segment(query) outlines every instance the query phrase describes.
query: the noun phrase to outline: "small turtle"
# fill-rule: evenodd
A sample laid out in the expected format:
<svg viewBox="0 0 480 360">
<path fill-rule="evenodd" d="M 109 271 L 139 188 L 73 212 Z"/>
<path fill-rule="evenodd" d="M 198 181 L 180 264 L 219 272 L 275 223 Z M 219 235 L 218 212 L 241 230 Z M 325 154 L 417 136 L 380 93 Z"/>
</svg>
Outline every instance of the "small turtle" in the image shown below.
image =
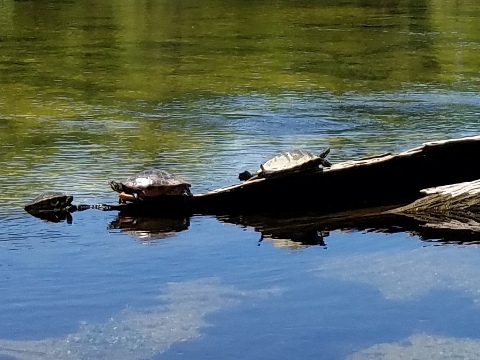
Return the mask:
<svg viewBox="0 0 480 360">
<path fill-rule="evenodd" d="M 246 171 L 239 174 L 239 180 L 243 181 L 266 177 L 281 175 L 297 172 L 318 169 L 319 166 L 326 167 L 330 167 L 331 163 L 326 158 L 330 151 L 329 147 L 317 156 L 310 152 L 303 150 L 294 150 L 281 153 L 273 157 L 263 164 L 260 165 L 260 169 L 253 176 L 250 172 Z"/>
<path fill-rule="evenodd" d="M 191 185 L 181 178 L 177 176 L 162 170 L 157 170 L 146 170 L 126 179 L 124 182 L 118 182 L 112 181 L 109 183 L 112 189 L 120 194 L 119 197 L 121 201 L 135 201 L 143 199 L 153 199 L 168 196 L 192 196 L 190 189 Z"/>
<path fill-rule="evenodd" d="M 56 211 L 68 211 L 72 205 L 73 197 L 62 192 L 50 191 L 38 196 L 25 206 L 25 210 L 29 213 L 51 212 Z"/>
</svg>

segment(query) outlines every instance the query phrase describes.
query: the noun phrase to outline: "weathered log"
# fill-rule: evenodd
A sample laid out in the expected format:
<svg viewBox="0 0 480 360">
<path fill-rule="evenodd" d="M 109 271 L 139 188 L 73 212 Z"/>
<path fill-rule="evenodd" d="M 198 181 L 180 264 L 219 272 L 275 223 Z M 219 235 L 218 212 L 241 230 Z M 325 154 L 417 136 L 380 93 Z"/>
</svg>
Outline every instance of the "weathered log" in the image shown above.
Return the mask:
<svg viewBox="0 0 480 360">
<path fill-rule="evenodd" d="M 419 192 L 425 196 L 417 200 L 412 203 L 396 209 L 392 211 L 398 213 L 407 213 L 438 212 L 442 213 L 453 212 L 471 212 L 473 213 L 480 212 L 480 179 L 475 181 L 453 184 L 424 189 Z"/>
<path fill-rule="evenodd" d="M 480 180 L 477 180 L 469 182 L 465 182 L 424 189 L 420 192 L 425 196 L 410 204 L 394 209 L 388 212 L 409 217 L 421 222 L 424 228 L 443 230 L 453 232 L 465 231 L 477 236 L 480 236 Z"/>
<path fill-rule="evenodd" d="M 196 214 L 228 214 L 259 213 L 271 211 L 291 211 L 297 209 L 312 209 L 318 212 L 329 213 L 380 206 L 400 205 L 412 202 L 419 198 L 420 189 L 480 179 L 480 167 L 472 166 L 480 152 L 480 136 L 430 142 L 398 154 L 387 154 L 334 164 L 331 168 L 286 176 L 257 179 L 229 186 L 205 193 L 194 195 L 192 201 L 192 212 Z"/>
</svg>

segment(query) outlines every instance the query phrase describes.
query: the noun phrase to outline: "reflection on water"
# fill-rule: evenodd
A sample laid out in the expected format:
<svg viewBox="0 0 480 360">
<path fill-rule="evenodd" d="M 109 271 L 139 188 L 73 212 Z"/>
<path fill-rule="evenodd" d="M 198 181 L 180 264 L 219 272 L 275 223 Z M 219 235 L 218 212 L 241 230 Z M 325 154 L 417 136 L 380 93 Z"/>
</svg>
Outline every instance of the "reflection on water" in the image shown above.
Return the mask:
<svg viewBox="0 0 480 360">
<path fill-rule="evenodd" d="M 339 231 L 346 233 L 357 231 L 384 233 L 388 234 L 404 232 L 417 236 L 422 240 L 442 244 L 480 244 L 480 237 L 479 214 L 471 213 L 431 213 L 427 215 L 413 214 L 409 215 L 401 214 L 393 214 L 389 212 L 394 207 L 372 208 L 325 215 L 321 214 L 294 212 L 286 214 L 223 216 L 217 217 L 221 221 L 235 224 L 245 227 L 251 227 L 261 234 L 260 241 L 267 239 L 272 241 L 276 246 L 293 248 L 314 245 L 326 246 L 325 238 L 329 236 L 330 232 Z"/>
<path fill-rule="evenodd" d="M 425 302 L 429 300 L 434 302 L 453 301 L 452 307 L 469 307 L 461 299 L 465 293 L 477 308 L 480 303 L 480 272 L 476 265 L 479 248 L 458 248 L 454 251 L 442 251 L 434 247 L 425 247 L 407 251 L 393 252 L 387 251 L 325 259 L 317 269 L 317 275 L 322 278 L 328 278 L 355 283 L 362 283 L 379 290 L 385 299 L 393 303 L 410 302 L 413 308 L 419 301 Z M 477 339 L 446 337 L 425 333 L 414 333 L 409 337 L 398 342 L 374 345 L 353 355 L 347 359 L 450 359 L 454 358 L 475 359 L 480 356 L 480 341 Z M 476 331 L 470 331 L 469 321 L 461 315 L 455 315 L 455 310 L 451 308 L 452 314 L 444 314 L 445 322 L 444 326 L 448 327 L 448 322 L 460 321 L 466 330 L 459 332 L 470 336 L 476 336 Z M 443 326 L 431 324 L 427 316 L 424 325 L 419 324 L 420 328 L 438 328 Z M 449 291 L 461 294 L 456 302 L 444 294 Z M 472 309 L 462 309 L 462 311 L 472 311 Z"/>
<path fill-rule="evenodd" d="M 397 214 L 389 212 L 397 206 L 371 208 L 330 214 L 321 214 L 298 212 L 251 215 L 226 215 L 216 216 L 219 221 L 238 225 L 242 227 L 251 227 L 260 234 L 259 246 L 263 240 L 272 241 L 276 247 L 302 248 L 308 246 L 326 246 L 325 238 L 329 237 L 330 231 L 341 231 L 346 233 L 354 231 L 393 233 L 406 232 L 416 236 L 425 241 L 447 244 L 480 244 L 480 215 L 472 212 L 446 212 L 422 214 Z M 147 241 L 158 240 L 173 237 L 178 233 L 188 229 L 190 225 L 190 217 L 182 216 L 178 217 L 150 214 L 146 210 L 140 209 L 136 212 L 132 208 L 128 211 L 119 211 L 115 219 L 107 226 L 111 231 L 116 229 L 141 241 Z M 60 222 L 65 221 L 69 224 L 73 224 L 73 217 L 71 213 L 61 209 L 57 211 L 42 212 L 32 215 L 48 222 Z"/>
<path fill-rule="evenodd" d="M 2 188 L 0 207 L 0 333 L 0 358 L 39 359 L 134 359 L 202 353 L 219 358 L 342 358 L 363 348 L 365 356 L 399 358 L 414 351 L 427 358 L 427 348 L 460 355 L 478 354 L 476 339 L 455 341 L 454 337 L 478 336 L 478 309 L 455 306 L 464 293 L 477 303 L 480 289 L 475 218 L 429 219 L 369 217 L 319 217 L 312 214 L 270 217 L 163 219 L 95 211 L 75 213 L 72 225 L 38 221 L 23 212 L 23 206 L 37 194 L 53 189 L 73 194 L 79 204 L 116 203 L 117 196 L 108 185 L 109 180 L 126 178 L 144 169 L 158 168 L 177 174 L 192 183 L 192 192 L 199 193 L 237 182 L 238 172 L 255 168 L 277 152 L 299 148 L 317 152 L 330 145 L 332 162 L 409 149 L 426 141 L 478 134 L 480 67 L 478 57 L 480 12 L 476 1 L 364 1 L 181 1 L 24 1 L 0 1 L 0 173 Z M 207 322 L 218 325 L 214 314 L 229 306 L 217 337 L 198 338 Z M 275 286 L 289 289 L 277 302 L 273 295 L 262 307 L 262 290 Z M 291 252 L 274 246 L 256 246 L 262 237 L 270 243 L 303 249 Z M 159 288 L 166 288 L 163 306 L 152 305 Z M 451 291 L 440 300 L 423 297 L 438 289 Z M 453 244 L 449 246 L 433 246 L 418 239 Z M 431 328 L 420 334 L 427 313 Z M 139 246 L 153 239 L 163 246 Z M 467 327 L 456 318 L 468 319 L 469 334 L 462 333 Z M 455 164 L 445 164 L 445 171 L 455 171 Z M 193 280 L 214 277 L 222 282 Z M 445 324 L 439 337 L 438 324 Z"/>
<path fill-rule="evenodd" d="M 399 360 L 422 359 L 448 360 L 453 359 L 477 359 L 480 355 L 480 341 L 473 339 L 462 339 L 419 333 L 421 334 L 414 334 L 408 338 L 398 342 L 381 344 L 375 345 L 364 350 L 349 357 L 348 360 L 381 360 L 394 359 Z"/>
<path fill-rule="evenodd" d="M 120 213 L 115 220 L 109 224 L 109 229 L 118 229 L 122 232 L 126 233 L 141 241 L 145 241 L 160 240 L 166 238 L 174 237 L 179 232 L 187 229 L 190 225 L 190 218 L 176 218 L 156 217 L 148 216 L 128 215 Z"/>
<path fill-rule="evenodd" d="M 33 214 L 30 215 L 32 215 L 37 218 L 38 218 L 47 222 L 51 222 L 56 223 L 65 221 L 69 224 L 73 224 L 73 218 L 72 214 L 68 211 L 64 210 L 58 210 L 60 211 L 55 211 L 41 212 Z"/>
<path fill-rule="evenodd" d="M 132 309 L 127 309 L 116 315 L 104 324 L 82 323 L 77 332 L 69 334 L 63 339 L 49 339 L 34 341 L 18 341 L 0 340 L 0 358 L 5 359 L 29 360 L 38 359 L 64 360 L 87 359 L 145 359 L 164 352 L 172 345 L 176 343 L 194 339 L 200 337 L 202 328 L 208 325 L 206 317 L 211 314 L 225 309 L 241 302 L 256 299 L 266 300 L 281 293 L 280 289 L 269 289 L 246 292 L 221 284 L 216 279 L 203 279 L 194 281 L 168 284 L 165 294 L 160 296 L 163 305 L 151 309 L 140 311 Z"/>
<path fill-rule="evenodd" d="M 379 290 L 386 299 L 392 300 L 411 301 L 416 300 L 435 290 L 454 290 L 469 294 L 475 304 L 480 305 L 480 269 L 475 265 L 480 248 L 457 248 L 453 251 L 439 250 L 432 251 L 432 247 L 427 246 L 409 251 L 390 253 L 386 251 L 354 255 L 324 260 L 318 268 L 318 277 L 332 277 L 339 280 L 363 283 L 373 286 Z"/>
</svg>

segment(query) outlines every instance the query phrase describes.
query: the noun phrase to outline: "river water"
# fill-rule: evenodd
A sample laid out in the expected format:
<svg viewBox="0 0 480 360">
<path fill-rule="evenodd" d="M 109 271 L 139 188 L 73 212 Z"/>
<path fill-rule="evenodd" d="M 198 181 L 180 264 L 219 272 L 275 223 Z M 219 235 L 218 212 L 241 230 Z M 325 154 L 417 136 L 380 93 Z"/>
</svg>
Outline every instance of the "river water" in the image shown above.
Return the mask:
<svg viewBox="0 0 480 360">
<path fill-rule="evenodd" d="M 107 181 L 123 179 L 143 169 L 160 168 L 182 176 L 192 182 L 192 192 L 198 193 L 235 183 L 239 172 L 258 169 L 258 165 L 279 151 L 301 147 L 317 153 L 330 145 L 332 163 L 385 152 L 406 150 L 427 141 L 478 135 L 480 72 L 478 53 L 480 46 L 480 5 L 475 1 L 227 1 L 154 1 L 4 0 L 0 2 L 0 172 L 2 188 L 0 214 L 0 359 L 6 359 L 373 359 L 472 359 L 480 357 L 480 249 L 474 239 L 427 237 L 408 231 L 385 232 L 350 228 L 321 233 L 304 224 L 263 238 L 253 223 L 200 215 L 187 219 L 123 218 L 115 212 L 87 211 L 73 214 L 72 222 L 44 222 L 25 213 L 22 206 L 46 190 L 63 190 L 73 195 L 76 203 L 116 202 Z M 297 224 L 295 219 L 272 219 L 278 222 Z"/>
</svg>

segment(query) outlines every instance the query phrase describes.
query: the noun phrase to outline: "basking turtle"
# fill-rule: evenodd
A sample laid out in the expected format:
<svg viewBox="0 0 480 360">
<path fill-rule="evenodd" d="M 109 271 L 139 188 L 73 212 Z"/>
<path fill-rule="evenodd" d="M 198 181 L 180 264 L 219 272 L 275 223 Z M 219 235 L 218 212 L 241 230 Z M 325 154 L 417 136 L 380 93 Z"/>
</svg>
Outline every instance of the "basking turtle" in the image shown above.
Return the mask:
<svg viewBox="0 0 480 360">
<path fill-rule="evenodd" d="M 260 169 L 253 176 L 250 172 L 246 171 L 239 174 L 239 180 L 243 181 L 266 177 L 282 175 L 291 173 L 316 169 L 320 166 L 325 167 L 330 167 L 331 163 L 326 158 L 330 151 L 329 147 L 317 156 L 310 152 L 303 150 L 294 150 L 281 153 L 275 156 L 263 164 L 260 165 Z"/>
<path fill-rule="evenodd" d="M 73 196 L 67 195 L 66 193 L 53 191 L 49 191 L 38 196 L 25 206 L 25 210 L 29 213 L 35 213 L 53 211 L 67 211 L 72 206 Z"/>
<path fill-rule="evenodd" d="M 72 213 L 89 209 L 94 209 L 106 211 L 113 210 L 122 210 L 126 205 L 119 205 L 97 204 L 93 205 L 85 204 L 72 204 L 73 196 L 67 194 L 62 192 L 50 191 L 39 195 L 24 207 L 25 211 L 35 217 L 52 222 L 58 222 L 67 220 L 67 223 L 72 223 Z"/>
<path fill-rule="evenodd" d="M 113 190 L 120 193 L 119 198 L 123 201 L 136 201 L 139 199 L 153 199 L 168 196 L 191 196 L 190 187 L 191 185 L 181 178 L 177 176 L 162 170 L 157 170 L 146 170 L 126 179 L 124 182 L 120 182 L 111 181 L 109 184 Z"/>
</svg>

